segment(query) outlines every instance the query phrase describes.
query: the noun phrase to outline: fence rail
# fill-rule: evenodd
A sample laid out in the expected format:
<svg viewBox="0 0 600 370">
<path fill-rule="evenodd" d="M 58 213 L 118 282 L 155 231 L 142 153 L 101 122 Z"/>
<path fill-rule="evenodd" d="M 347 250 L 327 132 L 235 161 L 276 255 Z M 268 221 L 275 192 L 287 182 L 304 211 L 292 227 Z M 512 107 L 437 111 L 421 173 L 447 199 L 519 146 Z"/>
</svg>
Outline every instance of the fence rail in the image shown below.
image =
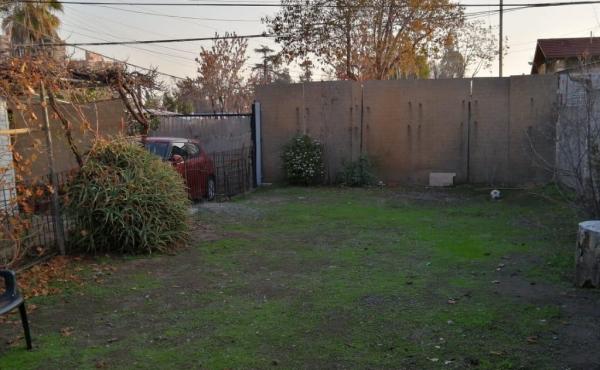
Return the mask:
<svg viewBox="0 0 600 370">
<path fill-rule="evenodd" d="M 253 158 L 253 152 L 252 148 L 243 148 L 241 149 L 209 154 L 213 161 L 215 168 L 215 173 L 217 189 L 217 195 L 220 195 L 229 197 L 235 195 L 244 193 L 250 190 L 253 185 L 253 168 L 252 164 Z"/>
<path fill-rule="evenodd" d="M 0 187 L 0 255 L 0 265 L 13 265 L 17 262 L 22 263 L 28 262 L 57 251 L 56 240 L 57 227 L 51 211 L 50 201 L 52 189 L 48 186 L 50 182 L 48 176 L 43 176 L 26 182 L 21 182 L 11 187 Z M 252 169 L 253 151 L 251 147 L 208 154 L 214 164 L 214 171 L 217 197 L 229 197 L 249 191 L 253 185 L 253 174 Z M 64 203 L 68 194 L 68 184 L 77 171 L 68 171 L 57 174 L 58 182 L 57 189 L 61 206 L 59 213 L 64 225 L 67 242 L 73 229 L 73 224 L 66 215 L 63 209 Z M 16 239 L 13 235 L 20 235 Z M 191 172 L 188 176 L 194 176 Z"/>
<path fill-rule="evenodd" d="M 68 183 L 75 173 L 74 171 L 66 171 L 57 174 L 56 189 L 51 188 L 49 176 L 45 175 L 26 181 L 21 181 L 10 187 L 3 187 L 0 193 L 2 197 L 0 204 L 0 265 L 12 265 L 18 262 L 28 262 L 56 251 L 56 245 L 57 226 L 51 211 L 50 200 L 52 191 L 58 191 L 61 209 L 65 199 Z M 63 212 L 59 212 L 66 230 L 71 229 L 71 224 Z"/>
</svg>

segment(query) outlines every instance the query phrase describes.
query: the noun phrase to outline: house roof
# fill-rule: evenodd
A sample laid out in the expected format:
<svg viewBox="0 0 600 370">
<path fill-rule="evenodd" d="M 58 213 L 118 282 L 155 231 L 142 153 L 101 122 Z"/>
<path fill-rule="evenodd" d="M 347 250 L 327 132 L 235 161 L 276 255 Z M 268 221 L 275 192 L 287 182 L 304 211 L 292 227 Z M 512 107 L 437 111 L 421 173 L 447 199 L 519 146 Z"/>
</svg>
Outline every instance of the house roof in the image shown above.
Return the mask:
<svg viewBox="0 0 600 370">
<path fill-rule="evenodd" d="M 544 39 L 539 39 L 537 44 L 543 53 L 546 59 L 552 59 L 574 57 L 578 57 L 586 54 L 592 56 L 600 55 L 600 37 L 585 37 L 581 38 L 566 38 Z"/>
<path fill-rule="evenodd" d="M 600 56 L 600 37 L 584 37 L 580 38 L 564 38 L 538 39 L 532 68 L 532 73 L 537 73 L 538 67 L 547 60 L 556 59 L 577 58 L 585 55 L 591 57 Z"/>
</svg>

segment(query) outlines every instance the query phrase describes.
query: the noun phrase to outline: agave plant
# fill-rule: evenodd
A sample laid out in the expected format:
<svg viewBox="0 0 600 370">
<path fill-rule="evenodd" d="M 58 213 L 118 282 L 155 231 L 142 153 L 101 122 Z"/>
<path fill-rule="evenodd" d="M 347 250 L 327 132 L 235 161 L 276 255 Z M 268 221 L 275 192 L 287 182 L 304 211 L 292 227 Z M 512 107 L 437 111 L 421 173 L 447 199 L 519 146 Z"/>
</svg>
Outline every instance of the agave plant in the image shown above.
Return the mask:
<svg viewBox="0 0 600 370">
<path fill-rule="evenodd" d="M 113 252 L 131 254 L 140 254 L 158 252 L 170 252 L 187 238 L 188 197 L 182 179 L 169 164 L 165 163 L 147 151 L 137 143 L 121 138 L 111 141 L 99 141 L 94 144 L 85 163 L 68 188 L 66 207 L 67 212 L 74 225 L 71 239 L 75 248 L 93 253 Z"/>
</svg>

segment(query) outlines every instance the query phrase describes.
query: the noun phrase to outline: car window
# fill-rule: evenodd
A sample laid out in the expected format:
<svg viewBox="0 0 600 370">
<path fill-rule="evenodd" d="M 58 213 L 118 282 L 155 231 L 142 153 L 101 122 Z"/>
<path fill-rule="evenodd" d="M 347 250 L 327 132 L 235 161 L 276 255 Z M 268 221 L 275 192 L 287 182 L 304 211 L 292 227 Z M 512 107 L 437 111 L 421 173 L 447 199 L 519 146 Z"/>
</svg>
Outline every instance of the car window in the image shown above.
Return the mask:
<svg viewBox="0 0 600 370">
<path fill-rule="evenodd" d="M 171 157 L 175 155 L 179 155 L 186 159 L 188 158 L 189 154 L 185 149 L 185 145 L 188 143 L 178 142 L 173 142 L 172 145 L 171 153 Z"/>
<path fill-rule="evenodd" d="M 200 151 L 199 147 L 196 144 L 192 143 L 186 143 L 183 148 L 187 153 L 188 153 L 189 157 L 194 157 L 198 155 Z"/>
<path fill-rule="evenodd" d="M 146 143 L 145 144 L 145 148 L 151 153 L 160 157 L 164 159 L 169 159 L 167 157 L 169 154 L 169 143 L 165 142 L 148 142 Z"/>
</svg>

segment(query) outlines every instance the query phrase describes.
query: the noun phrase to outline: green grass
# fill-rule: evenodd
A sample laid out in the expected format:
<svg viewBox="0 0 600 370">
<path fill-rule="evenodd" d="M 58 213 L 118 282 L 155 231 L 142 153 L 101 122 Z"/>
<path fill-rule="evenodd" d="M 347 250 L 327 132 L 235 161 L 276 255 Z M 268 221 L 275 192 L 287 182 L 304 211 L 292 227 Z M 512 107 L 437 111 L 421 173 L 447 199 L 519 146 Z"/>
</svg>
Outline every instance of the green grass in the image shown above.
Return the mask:
<svg viewBox="0 0 600 370">
<path fill-rule="evenodd" d="M 273 188 L 239 198 L 222 206 L 236 208 L 236 212 L 201 211 L 195 221 L 212 225 L 220 236 L 216 241 L 200 243 L 178 256 L 119 262 L 121 269 L 103 286 L 88 285 L 73 294 L 81 302 L 62 305 L 59 299 L 45 300 L 41 319 L 63 314 L 57 323 L 34 321 L 37 348 L 32 354 L 20 349 L 10 349 L 0 359 L 0 368 L 88 368 L 93 368 L 100 362 L 111 368 L 330 368 L 334 367 L 375 368 L 552 368 L 562 360 L 546 348 L 561 325 L 562 313 L 559 301 L 531 296 L 514 296 L 511 284 L 529 284 L 530 279 L 552 282 L 548 289 L 559 291 L 568 287 L 575 216 L 564 206 L 523 192 L 513 192 L 500 202 L 490 202 L 485 195 L 463 187 L 444 194 L 430 193 L 421 201 L 400 190 Z M 56 331 L 67 322 L 76 329 L 71 337 L 61 337 Z M 107 329 L 101 320 L 111 322 Z"/>
</svg>

